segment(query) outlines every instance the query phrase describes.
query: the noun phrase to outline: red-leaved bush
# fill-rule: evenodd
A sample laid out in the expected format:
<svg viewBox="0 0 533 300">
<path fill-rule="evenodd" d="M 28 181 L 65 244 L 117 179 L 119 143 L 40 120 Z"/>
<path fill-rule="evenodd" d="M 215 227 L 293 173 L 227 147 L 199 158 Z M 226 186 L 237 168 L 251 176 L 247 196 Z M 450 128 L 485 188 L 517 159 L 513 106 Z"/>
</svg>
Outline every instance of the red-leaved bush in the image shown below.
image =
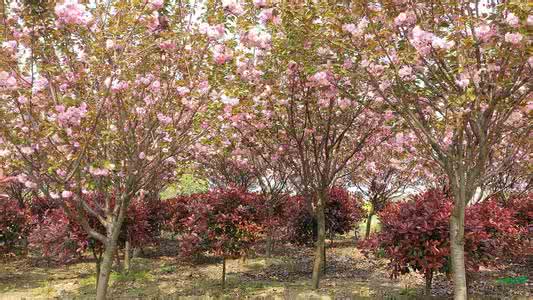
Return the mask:
<svg viewBox="0 0 533 300">
<path fill-rule="evenodd" d="M 364 217 L 365 213 L 362 207 L 362 201 L 344 189 L 339 187 L 333 187 L 329 192 L 325 208 L 326 228 L 326 235 L 331 238 L 338 234 L 344 234 L 348 232 Z M 296 195 L 288 198 L 284 203 L 284 214 L 286 238 L 291 242 L 298 244 L 312 244 L 316 239 L 316 219 L 313 214 L 307 207 L 307 199 L 300 195 Z"/>
<path fill-rule="evenodd" d="M 513 213 L 513 215 L 516 220 L 517 224 L 521 227 L 526 228 L 529 226 L 533 225 L 533 193 L 529 193 L 522 195 L 513 195 L 504 203 L 502 203 L 502 207 L 503 206 L 510 209 Z"/>
<path fill-rule="evenodd" d="M 423 273 L 430 287 L 433 274 L 437 272 L 447 273 L 450 269 L 449 219 L 453 208 L 453 201 L 442 192 L 438 190 L 429 190 L 405 202 L 390 203 L 378 214 L 382 225 L 381 231 L 370 239 L 361 243 L 364 250 L 383 251 L 385 256 L 390 260 L 391 275 L 393 277 L 413 271 Z M 480 265 L 488 265 L 497 263 L 497 258 L 510 254 L 520 242 L 520 231 L 515 222 L 512 211 L 498 205 L 496 201 L 489 200 L 467 207 L 465 219 L 465 257 L 467 269 L 471 271 L 477 270 Z"/>
<path fill-rule="evenodd" d="M 16 200 L 0 196 L 0 254 L 11 253 L 22 239 L 26 237 L 28 229 L 28 218 L 26 210 L 19 207 L 18 203 Z"/>
<path fill-rule="evenodd" d="M 39 251 L 46 257 L 60 263 L 66 263 L 79 258 L 82 253 L 89 249 L 98 254 L 103 248 L 99 242 L 88 236 L 76 217 L 69 217 L 57 201 L 47 198 L 33 198 L 29 208 L 32 217 L 31 232 L 29 236 L 30 248 Z M 133 247 L 141 247 L 155 242 L 160 232 L 160 226 L 163 216 L 159 199 L 145 198 L 135 198 L 128 209 L 119 240 L 120 247 L 124 245 L 127 238 Z M 98 205 L 103 203 L 103 195 L 93 193 L 84 195 L 86 203 L 98 212 Z M 104 228 L 94 216 L 86 214 L 92 228 L 104 233 Z M 75 203 L 66 203 L 68 207 L 73 207 Z"/>
<path fill-rule="evenodd" d="M 186 256 L 204 252 L 209 252 L 220 257 L 240 257 L 250 250 L 253 244 L 258 238 L 262 230 L 257 205 L 260 197 L 256 194 L 248 193 L 238 189 L 229 188 L 206 193 L 180 197 L 167 201 L 167 218 L 165 227 L 179 234 L 180 254 Z"/>
</svg>

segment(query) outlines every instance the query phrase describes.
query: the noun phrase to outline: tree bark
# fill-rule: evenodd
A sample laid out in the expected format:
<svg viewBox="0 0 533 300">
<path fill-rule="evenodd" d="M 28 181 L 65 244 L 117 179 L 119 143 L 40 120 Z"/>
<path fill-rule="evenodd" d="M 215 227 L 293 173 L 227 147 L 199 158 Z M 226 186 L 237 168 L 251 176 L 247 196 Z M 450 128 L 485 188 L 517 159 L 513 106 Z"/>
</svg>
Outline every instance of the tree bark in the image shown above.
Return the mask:
<svg viewBox="0 0 533 300">
<path fill-rule="evenodd" d="M 464 225 L 466 198 L 464 193 L 460 192 L 455 194 L 454 207 L 451 217 L 450 215 L 450 239 L 451 253 L 452 275 L 454 286 L 454 300 L 467 300 L 466 272 L 465 268 L 464 251 Z"/>
<path fill-rule="evenodd" d="M 272 234 L 271 229 L 268 229 L 266 241 L 266 256 L 267 258 L 271 258 L 272 254 Z"/>
<path fill-rule="evenodd" d="M 124 269 L 127 274 L 130 271 L 131 251 L 130 247 L 131 248 L 129 240 L 126 240 L 125 243 L 125 247 L 124 252 L 125 250 L 124 257 Z"/>
<path fill-rule="evenodd" d="M 324 242 L 323 253 L 323 266 L 322 271 L 323 269 L 323 275 L 327 274 L 326 273 L 327 261 L 327 246 L 326 242 Z"/>
<path fill-rule="evenodd" d="M 110 217 L 110 221 L 107 230 L 107 234 L 108 236 L 107 241 L 105 244 L 105 248 L 101 265 L 101 272 L 98 281 L 96 300 L 105 300 L 109 283 L 109 280 L 112 269 L 113 264 L 114 256 L 119 245 L 117 245 L 120 232 L 123 222 L 126 210 L 125 202 L 123 202 L 117 218 Z"/>
<path fill-rule="evenodd" d="M 222 289 L 225 289 L 226 285 L 226 261 L 225 257 L 223 257 L 222 266 Z"/>
<path fill-rule="evenodd" d="M 101 262 L 102 261 L 98 260 L 96 262 L 96 288 L 98 288 L 99 279 L 101 272 Z"/>
<path fill-rule="evenodd" d="M 269 226 L 267 230 L 266 249 L 266 256 L 267 258 L 271 258 L 272 254 L 273 242 L 273 230 L 272 226 Z M 273 214 L 272 207 L 272 203 L 270 203 L 268 209 L 268 213 L 269 219 L 272 219 Z"/>
<path fill-rule="evenodd" d="M 371 225 L 373 214 L 372 212 L 369 212 L 367 219 L 365 234 L 365 239 L 368 239 L 370 234 L 371 229 Z"/>
<path fill-rule="evenodd" d="M 98 283 L 96 299 L 99 300 L 105 300 L 106 298 L 110 275 L 113 263 L 115 251 L 117 247 L 116 245 L 116 241 L 111 238 L 107 244 L 106 244 L 101 265 L 101 269 L 100 274 L 98 278 Z"/>
<path fill-rule="evenodd" d="M 320 278 L 322 271 L 322 265 L 324 261 L 325 239 L 325 219 L 324 206 L 326 202 L 326 192 L 320 192 L 317 201 L 316 213 L 317 227 L 317 235 L 316 248 L 314 262 L 312 280 L 312 289 L 319 289 L 319 284 Z"/>
<path fill-rule="evenodd" d="M 93 255 L 95 259 L 96 278 L 96 287 L 94 288 L 98 288 L 99 277 L 101 272 L 101 266 L 102 256 L 101 252 L 98 256 L 95 246 L 92 246 L 91 248 Z"/>
<path fill-rule="evenodd" d="M 426 296 L 430 296 L 431 294 L 431 289 L 433 276 L 433 272 L 431 271 L 427 271 L 425 275 L 425 294 Z"/>
</svg>

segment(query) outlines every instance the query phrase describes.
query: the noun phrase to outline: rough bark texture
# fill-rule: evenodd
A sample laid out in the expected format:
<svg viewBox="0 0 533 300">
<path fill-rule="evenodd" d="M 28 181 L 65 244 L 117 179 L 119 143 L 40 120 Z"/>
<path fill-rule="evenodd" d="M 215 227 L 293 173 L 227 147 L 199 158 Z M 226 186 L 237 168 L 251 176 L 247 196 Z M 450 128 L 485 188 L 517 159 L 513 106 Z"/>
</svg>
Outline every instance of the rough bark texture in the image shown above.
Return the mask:
<svg viewBox="0 0 533 300">
<path fill-rule="evenodd" d="M 96 288 L 98 288 L 98 284 L 101 271 L 101 262 L 102 261 L 98 260 L 96 262 Z"/>
<path fill-rule="evenodd" d="M 226 261 L 225 257 L 223 257 L 222 266 L 222 288 L 225 289 L 226 283 Z"/>
<path fill-rule="evenodd" d="M 450 243 L 451 253 L 452 275 L 454 286 L 454 300 L 467 300 L 466 267 L 465 269 L 464 235 L 465 213 L 465 207 L 470 194 L 467 190 L 466 184 L 464 178 L 461 176 L 457 176 L 458 181 L 452 187 L 454 199 L 454 208 L 450 218 Z"/>
<path fill-rule="evenodd" d="M 113 263 L 114 256 L 116 248 L 116 241 L 110 240 L 106 246 L 101 265 L 101 269 L 100 274 L 98 280 L 97 293 L 96 300 L 105 300 L 109 283 L 109 279 Z"/>
<path fill-rule="evenodd" d="M 130 243 L 127 239 L 125 243 L 124 264 L 124 268 L 125 272 L 129 272 L 130 271 L 131 261 L 131 248 Z"/>
<path fill-rule="evenodd" d="M 107 240 L 105 244 L 105 248 L 101 265 L 101 272 L 98 281 L 96 300 L 105 300 L 108 288 L 110 275 L 112 269 L 114 256 L 118 248 L 117 244 L 121 228 L 123 223 L 126 210 L 125 202 L 127 203 L 126 199 L 123 199 L 122 205 L 120 209 L 117 217 L 110 216 L 108 217 Z"/>
<path fill-rule="evenodd" d="M 371 229 L 371 225 L 373 214 L 374 213 L 369 212 L 369 216 L 368 214 L 366 225 L 365 238 L 368 239 L 370 234 Z M 356 229 L 357 231 L 357 226 Z"/>
<path fill-rule="evenodd" d="M 430 296 L 431 294 L 431 289 L 433 276 L 433 272 L 430 271 L 425 274 L 425 294 L 426 296 Z"/>
<path fill-rule="evenodd" d="M 272 234 L 271 230 L 268 230 L 266 240 L 266 256 L 267 258 L 271 258 L 272 254 Z"/>
<path fill-rule="evenodd" d="M 465 268 L 464 253 L 464 205 L 462 209 L 458 207 L 454 208 L 454 212 L 451 217 L 450 226 L 451 259 L 454 285 L 454 300 L 467 300 L 466 272 Z"/>
<path fill-rule="evenodd" d="M 324 261 L 325 239 L 325 219 L 324 206 L 326 202 L 325 200 L 326 194 L 321 192 L 317 201 L 316 213 L 317 225 L 317 238 L 315 255 L 312 279 L 312 285 L 313 289 L 319 289 L 319 284 L 320 278 L 322 271 L 322 266 Z"/>
</svg>

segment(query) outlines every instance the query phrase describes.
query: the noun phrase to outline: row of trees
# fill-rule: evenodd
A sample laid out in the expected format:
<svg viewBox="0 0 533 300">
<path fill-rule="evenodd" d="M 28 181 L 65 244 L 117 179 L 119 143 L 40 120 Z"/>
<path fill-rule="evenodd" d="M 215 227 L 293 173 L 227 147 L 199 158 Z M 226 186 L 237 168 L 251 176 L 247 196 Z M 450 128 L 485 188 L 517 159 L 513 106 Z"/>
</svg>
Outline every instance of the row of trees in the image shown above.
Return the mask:
<svg viewBox="0 0 533 300">
<path fill-rule="evenodd" d="M 277 208 L 275 222 L 270 218 L 268 206 L 261 194 L 250 193 L 237 188 L 228 188 L 173 198 L 162 201 L 151 198 L 135 198 L 129 207 L 117 242 L 118 248 L 115 257 L 118 261 L 118 267 L 127 272 L 136 253 L 149 246 L 158 246 L 162 230 L 173 235 L 179 242 L 179 256 L 184 257 L 196 257 L 203 253 L 209 253 L 223 259 L 223 286 L 225 282 L 225 259 L 243 257 L 256 247 L 258 239 L 263 237 L 265 232 L 278 232 L 274 239 L 279 242 L 289 242 L 311 246 L 316 239 L 316 220 L 307 210 L 303 209 L 304 201 L 302 195 L 288 196 L 282 206 Z M 23 251 L 29 251 L 47 258 L 51 264 L 67 264 L 81 258 L 85 252 L 90 252 L 95 258 L 97 281 L 100 275 L 104 245 L 86 233 L 77 218 L 73 218 L 65 213 L 58 201 L 51 201 L 46 198 L 31 198 L 22 200 L 23 206 L 15 199 L 5 197 L 0 200 L 0 255 L 11 254 Z M 337 234 L 344 234 L 353 229 L 363 217 L 360 201 L 343 189 L 336 187 L 329 192 L 330 197 L 326 207 L 327 233 L 332 238 Z M 84 195 L 84 199 L 92 208 L 104 202 L 102 194 Z M 89 224 L 102 234 L 106 231 L 96 218 L 88 216 Z M 75 205 L 69 201 L 68 206 Z M 125 258 L 121 264 L 120 257 Z"/>
<path fill-rule="evenodd" d="M 177 197 L 163 201 L 145 198 L 136 198 L 128 210 L 125 222 L 119 237 L 118 246 L 123 255 L 115 254 L 117 267 L 128 273 L 133 258 L 144 248 L 151 246 L 158 247 L 160 233 L 165 230 L 178 240 L 180 258 L 197 257 L 201 254 L 208 253 L 222 259 L 222 287 L 226 286 L 226 259 L 245 257 L 264 244 L 267 251 L 273 241 L 267 239 L 267 243 L 257 243 L 271 232 L 276 232 L 275 241 L 311 246 L 317 239 L 317 220 L 305 207 L 305 199 L 302 195 L 289 196 L 276 211 L 277 218 L 273 221 L 269 215 L 268 205 L 261 194 L 246 192 L 236 187 Z M 382 225 L 381 231 L 367 239 L 358 241 L 358 246 L 366 254 L 384 256 L 390 260 L 389 266 L 392 277 L 411 272 L 418 272 L 424 275 L 426 282 L 426 293 L 430 295 L 433 276 L 437 273 L 451 274 L 449 228 L 449 216 L 454 206 L 447 190 L 431 189 L 406 200 L 388 203 L 378 214 Z M 88 251 L 94 255 L 97 279 L 101 269 L 103 244 L 86 233 L 77 219 L 69 218 L 56 201 L 52 202 L 43 197 L 24 201 L 25 207 L 19 207 L 16 199 L 2 198 L 0 202 L 0 254 L 10 254 L 26 250 L 40 254 L 56 264 L 67 264 L 80 258 Z M 495 197 L 468 207 L 466 213 L 468 217 L 465 229 L 466 235 L 466 264 L 468 272 L 477 272 L 480 266 L 493 266 L 510 258 L 515 259 L 528 251 L 529 225 L 533 219 L 533 206 L 528 196 L 515 195 L 506 201 Z M 335 187 L 329 191 L 325 209 L 326 233 L 331 240 L 338 234 L 345 234 L 359 225 L 364 218 L 362 202 L 345 190 Z M 88 195 L 85 200 L 92 205 L 103 202 L 101 195 Z M 95 218 L 89 218 L 89 223 L 102 233 L 104 229 Z"/>
<path fill-rule="evenodd" d="M 195 162 L 212 180 L 230 178 L 248 188 L 252 178 L 265 194 L 272 220 L 277 203 L 285 201 L 284 191 L 291 190 L 303 196 L 304 207 L 316 220 L 316 249 L 312 285 L 318 289 L 325 256 L 326 206 L 333 186 L 353 181 L 372 202 L 372 212 L 377 212 L 408 185 L 443 180 L 449 187 L 453 205 L 450 221 L 451 262 L 456 299 L 466 299 L 465 246 L 465 209 L 476 198 L 476 192 L 512 167 L 527 171 L 530 152 L 531 68 L 526 30 L 533 24 L 526 4 L 500 1 L 343 1 L 332 4 L 279 1 L 175 3 L 171 1 L 99 2 L 87 5 L 71 0 L 61 3 L 2 2 L 1 21 L 3 25 L 0 53 L 0 158 L 4 169 L 33 194 L 58 201 L 69 218 L 78 220 L 84 232 L 104 246 L 97 297 L 104 300 L 113 258 L 128 210 L 136 198 L 146 195 L 155 199 L 163 187 L 174 180 L 179 165 Z M 102 202 L 89 203 L 83 195 L 94 193 L 102 195 Z M 523 179 L 523 172 L 513 177 Z"/>
</svg>

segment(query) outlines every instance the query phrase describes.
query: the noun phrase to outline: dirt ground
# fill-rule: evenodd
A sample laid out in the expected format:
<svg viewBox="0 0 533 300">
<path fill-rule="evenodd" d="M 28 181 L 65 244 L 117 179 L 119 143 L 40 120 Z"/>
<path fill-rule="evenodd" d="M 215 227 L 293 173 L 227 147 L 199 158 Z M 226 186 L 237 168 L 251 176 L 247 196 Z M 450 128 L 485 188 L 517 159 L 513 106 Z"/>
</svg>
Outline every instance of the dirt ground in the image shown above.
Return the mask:
<svg viewBox="0 0 533 300">
<path fill-rule="evenodd" d="M 142 256 L 133 260 L 133 269 L 127 274 L 113 272 L 111 278 L 110 299 L 296 299 L 449 299 L 451 294 L 451 283 L 443 276 L 437 276 L 434 282 L 432 297 L 423 296 L 424 279 L 417 274 L 408 274 L 396 279 L 391 279 L 386 268 L 387 260 L 366 258 L 355 248 L 353 238 L 348 237 L 328 242 L 327 269 L 319 290 L 313 291 L 310 287 L 312 268 L 312 249 L 287 245 L 278 245 L 272 259 L 266 259 L 261 252 L 261 244 L 255 256 L 242 260 L 229 260 L 227 266 L 227 287 L 223 290 L 220 285 L 221 261 L 214 257 L 202 257 L 194 261 L 185 261 L 177 257 L 177 245 L 169 240 L 163 240 L 158 249 L 146 249 Z M 64 266 L 55 266 L 42 259 L 30 256 L 4 259 L 0 266 L 0 299 L 93 299 L 95 295 L 94 263 L 88 257 L 79 262 Z M 533 299 L 533 289 L 530 279 L 529 284 L 499 283 L 498 278 L 524 276 L 531 279 L 533 258 L 527 257 L 516 263 L 508 263 L 498 269 L 483 269 L 471 279 L 471 291 L 476 299 Z"/>
</svg>

